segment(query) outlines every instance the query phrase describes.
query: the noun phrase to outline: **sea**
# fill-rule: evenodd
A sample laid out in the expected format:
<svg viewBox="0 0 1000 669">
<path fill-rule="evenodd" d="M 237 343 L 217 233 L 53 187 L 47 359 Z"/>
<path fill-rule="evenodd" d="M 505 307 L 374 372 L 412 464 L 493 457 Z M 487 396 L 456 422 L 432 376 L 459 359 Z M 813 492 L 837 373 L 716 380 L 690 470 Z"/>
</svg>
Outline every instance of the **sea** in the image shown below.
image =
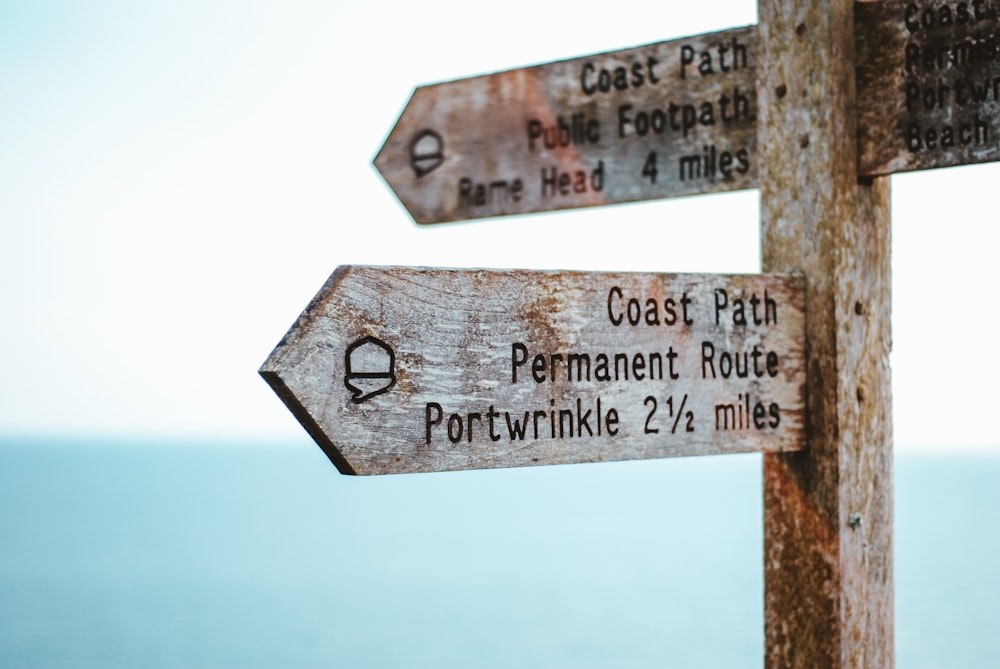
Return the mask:
<svg viewBox="0 0 1000 669">
<path fill-rule="evenodd" d="M 382 477 L 343 477 L 308 439 L 288 443 L 0 438 L 0 668 L 349 668 L 763 668 L 761 456 L 746 455 Z M 1000 668 L 1000 456 L 949 454 L 944 450 L 933 455 L 897 453 L 895 464 L 895 639 L 898 668 Z"/>
</svg>

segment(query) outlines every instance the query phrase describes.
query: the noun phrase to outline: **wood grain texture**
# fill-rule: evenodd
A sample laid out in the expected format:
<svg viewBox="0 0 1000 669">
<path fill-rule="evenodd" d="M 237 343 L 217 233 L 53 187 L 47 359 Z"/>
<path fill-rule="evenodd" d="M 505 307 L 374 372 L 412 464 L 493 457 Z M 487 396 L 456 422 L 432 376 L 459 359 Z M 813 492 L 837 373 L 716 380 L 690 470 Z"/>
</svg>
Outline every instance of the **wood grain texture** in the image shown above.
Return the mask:
<svg viewBox="0 0 1000 669">
<path fill-rule="evenodd" d="M 1000 2 L 993 0 L 948 3 L 935 1 L 887 0 L 858 4 L 856 21 L 859 161 L 860 174 L 872 176 L 898 172 L 1000 160 L 1000 14 Z"/>
<path fill-rule="evenodd" d="M 373 163 L 416 222 L 431 223 L 648 200 L 684 195 L 752 188 L 756 185 L 756 30 L 750 26 L 417 88 Z M 414 154 L 426 157 L 414 162 Z"/>
<path fill-rule="evenodd" d="M 889 183 L 885 178 L 859 185 L 856 142 L 855 87 L 854 3 L 849 0 L 815 3 L 798 0 L 763 0 L 759 3 L 761 58 L 759 73 L 761 152 L 760 172 L 763 260 L 764 271 L 801 271 L 807 275 L 807 449 L 797 454 L 764 454 L 766 667 L 812 669 L 893 667 L 892 456 L 890 373 L 890 240 Z"/>
<path fill-rule="evenodd" d="M 262 367 L 260 372 L 343 473 L 374 474 L 523 466 L 756 451 L 787 451 L 801 447 L 804 418 L 804 281 L 800 275 L 689 275 L 365 267 L 339 267 Z"/>
</svg>

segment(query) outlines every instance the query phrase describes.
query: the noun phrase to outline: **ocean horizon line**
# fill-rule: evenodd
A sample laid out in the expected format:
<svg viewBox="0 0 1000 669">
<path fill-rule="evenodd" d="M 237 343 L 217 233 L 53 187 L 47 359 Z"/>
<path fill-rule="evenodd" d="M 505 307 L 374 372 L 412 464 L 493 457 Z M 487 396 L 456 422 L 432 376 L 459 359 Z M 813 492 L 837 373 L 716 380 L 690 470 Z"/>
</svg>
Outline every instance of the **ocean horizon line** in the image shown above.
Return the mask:
<svg viewBox="0 0 1000 669">
<path fill-rule="evenodd" d="M 88 432 L 72 433 L 60 431 L 0 430 L 0 448 L 6 447 L 32 445 L 67 446 L 74 443 L 74 448 L 91 447 L 129 447 L 156 448 L 283 449 L 291 447 L 308 447 L 323 451 L 306 435 L 247 435 L 208 433 L 203 434 L 193 433 L 160 434 L 136 432 Z M 1000 458 L 1000 441 L 994 442 L 963 442 L 947 444 L 933 443 L 898 443 L 894 445 L 894 454 L 898 456 L 928 456 L 983 457 Z M 727 456 L 754 455 L 754 453 L 736 453 L 732 454 L 719 454 L 712 457 Z M 650 458 L 655 460 L 677 458 Z"/>
</svg>

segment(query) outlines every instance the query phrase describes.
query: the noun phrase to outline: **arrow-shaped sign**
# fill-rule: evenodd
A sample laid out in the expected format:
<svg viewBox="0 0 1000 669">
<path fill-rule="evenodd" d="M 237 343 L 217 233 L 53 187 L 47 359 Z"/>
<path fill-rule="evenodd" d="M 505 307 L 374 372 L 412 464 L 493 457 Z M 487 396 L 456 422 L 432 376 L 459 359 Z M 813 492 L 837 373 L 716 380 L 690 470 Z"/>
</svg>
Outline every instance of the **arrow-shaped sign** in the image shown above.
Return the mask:
<svg viewBox="0 0 1000 669">
<path fill-rule="evenodd" d="M 259 371 L 343 474 L 376 474 L 522 466 L 737 452 L 794 450 L 804 447 L 804 280 L 798 275 L 670 275 L 666 274 L 459 270 L 347 266 L 338 268 Z"/>
<path fill-rule="evenodd" d="M 755 28 L 747 27 L 417 88 L 375 160 L 376 167 L 418 224 L 636 201 L 756 187 L 756 148 Z"/>
<path fill-rule="evenodd" d="M 1000 3 L 996 0 L 976 0 L 957 2 L 934 2 L 907 0 L 882 0 L 856 3 L 855 29 L 858 54 L 857 82 L 858 96 L 859 173 L 870 176 L 922 169 L 1000 160 Z"/>
</svg>

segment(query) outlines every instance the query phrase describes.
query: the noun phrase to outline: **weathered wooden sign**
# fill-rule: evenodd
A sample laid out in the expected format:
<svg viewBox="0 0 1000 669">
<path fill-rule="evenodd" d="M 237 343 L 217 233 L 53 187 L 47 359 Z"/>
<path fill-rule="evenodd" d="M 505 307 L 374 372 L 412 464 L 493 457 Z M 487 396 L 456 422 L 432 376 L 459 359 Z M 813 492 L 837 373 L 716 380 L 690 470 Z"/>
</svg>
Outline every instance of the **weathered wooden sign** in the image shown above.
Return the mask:
<svg viewBox="0 0 1000 669">
<path fill-rule="evenodd" d="M 637 201 L 700 193 L 752 188 L 756 185 L 756 147 L 755 28 L 747 27 L 417 88 L 377 157 L 374 164 L 417 223 L 429 223 Z"/>
<path fill-rule="evenodd" d="M 995 0 L 948 1 L 938 0 L 889 0 L 856 4 L 855 28 L 858 57 L 857 69 L 859 148 L 859 173 L 870 176 L 903 171 L 1000 160 L 1000 3 Z"/>
<path fill-rule="evenodd" d="M 804 416 L 804 281 L 800 275 L 703 275 L 418 269 L 420 268 L 339 267 L 259 371 L 343 474 L 377 474 L 522 466 L 753 451 L 781 451 L 802 449 Z"/>
</svg>

